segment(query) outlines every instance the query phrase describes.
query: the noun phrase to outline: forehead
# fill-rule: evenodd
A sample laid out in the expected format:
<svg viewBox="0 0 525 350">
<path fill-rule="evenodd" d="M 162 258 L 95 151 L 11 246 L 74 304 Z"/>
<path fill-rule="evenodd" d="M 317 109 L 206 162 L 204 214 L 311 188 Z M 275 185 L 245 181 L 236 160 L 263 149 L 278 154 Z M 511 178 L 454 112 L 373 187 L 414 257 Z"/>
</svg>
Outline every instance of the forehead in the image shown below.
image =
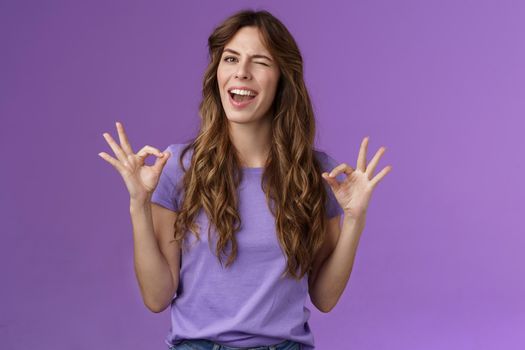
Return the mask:
<svg viewBox="0 0 525 350">
<path fill-rule="evenodd" d="M 238 30 L 236 33 L 225 46 L 225 48 L 230 48 L 242 54 L 245 53 L 250 55 L 253 54 L 265 54 L 270 56 L 269 52 L 262 42 L 258 28 L 250 26 L 248 27 L 244 27 Z"/>
</svg>

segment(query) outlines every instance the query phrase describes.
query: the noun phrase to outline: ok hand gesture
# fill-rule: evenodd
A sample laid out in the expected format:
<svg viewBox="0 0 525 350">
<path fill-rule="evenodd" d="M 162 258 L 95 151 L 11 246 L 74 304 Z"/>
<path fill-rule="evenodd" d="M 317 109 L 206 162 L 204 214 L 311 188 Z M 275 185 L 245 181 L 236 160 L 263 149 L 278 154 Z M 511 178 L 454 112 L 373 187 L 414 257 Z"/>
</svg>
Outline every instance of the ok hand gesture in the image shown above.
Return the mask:
<svg viewBox="0 0 525 350">
<path fill-rule="evenodd" d="M 102 133 L 105 139 L 118 159 L 116 159 L 104 152 L 99 153 L 98 155 L 112 165 L 120 174 L 124 180 L 128 191 L 132 200 L 143 201 L 153 192 L 157 185 L 162 170 L 166 162 L 171 155 L 169 152 L 161 152 L 156 148 L 146 145 L 136 154 L 134 153 L 126 135 L 122 124 L 116 121 L 116 125 L 121 145 L 118 145 L 108 133 Z M 152 166 L 145 166 L 145 160 L 150 154 L 158 157 Z"/>
<path fill-rule="evenodd" d="M 349 215 L 355 219 L 360 218 L 365 218 L 372 192 L 382 178 L 392 169 L 391 165 L 384 168 L 373 178 L 374 171 L 380 158 L 385 153 L 386 147 L 381 147 L 367 166 L 366 161 L 366 156 L 369 137 L 365 137 L 361 144 L 357 161 L 357 167 L 355 170 L 345 163 L 340 164 L 330 171 L 330 173 L 325 172 L 321 175 L 329 184 L 339 204 L 344 211 L 345 215 Z M 335 177 L 341 173 L 344 173 L 348 176 L 340 183 Z"/>
</svg>

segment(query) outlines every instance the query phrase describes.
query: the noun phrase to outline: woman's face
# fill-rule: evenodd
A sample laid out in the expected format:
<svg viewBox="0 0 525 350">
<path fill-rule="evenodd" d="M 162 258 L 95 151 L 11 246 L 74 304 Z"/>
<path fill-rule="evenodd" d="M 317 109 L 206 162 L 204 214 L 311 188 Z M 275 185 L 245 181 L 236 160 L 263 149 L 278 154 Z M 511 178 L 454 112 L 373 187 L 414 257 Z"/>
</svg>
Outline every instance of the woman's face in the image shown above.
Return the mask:
<svg viewBox="0 0 525 350">
<path fill-rule="evenodd" d="M 280 72 L 273 58 L 266 49 L 259 38 L 259 31 L 256 27 L 250 26 L 241 28 L 225 46 L 223 51 L 217 71 L 217 79 L 222 103 L 226 116 L 230 122 L 247 123 L 259 120 L 267 115 L 274 99 Z M 257 96 L 253 97 L 243 97 L 231 94 L 230 90 L 235 87 L 250 90 Z M 245 91 L 234 91 L 238 93 L 245 93 Z M 239 98 L 239 102 L 234 101 Z"/>
</svg>

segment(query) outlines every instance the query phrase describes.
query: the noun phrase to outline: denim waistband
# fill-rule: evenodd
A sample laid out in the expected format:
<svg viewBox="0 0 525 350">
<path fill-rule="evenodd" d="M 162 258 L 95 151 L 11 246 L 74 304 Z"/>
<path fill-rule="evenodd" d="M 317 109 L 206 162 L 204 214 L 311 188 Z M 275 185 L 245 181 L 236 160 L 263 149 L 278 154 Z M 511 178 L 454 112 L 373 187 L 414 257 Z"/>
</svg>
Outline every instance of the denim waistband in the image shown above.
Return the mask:
<svg viewBox="0 0 525 350">
<path fill-rule="evenodd" d="M 266 346 L 246 347 L 233 347 L 219 344 L 209 340 L 205 339 L 187 339 L 177 344 L 170 346 L 168 350 L 301 350 L 301 344 L 297 342 L 290 340 L 286 340 L 276 344 Z"/>
</svg>

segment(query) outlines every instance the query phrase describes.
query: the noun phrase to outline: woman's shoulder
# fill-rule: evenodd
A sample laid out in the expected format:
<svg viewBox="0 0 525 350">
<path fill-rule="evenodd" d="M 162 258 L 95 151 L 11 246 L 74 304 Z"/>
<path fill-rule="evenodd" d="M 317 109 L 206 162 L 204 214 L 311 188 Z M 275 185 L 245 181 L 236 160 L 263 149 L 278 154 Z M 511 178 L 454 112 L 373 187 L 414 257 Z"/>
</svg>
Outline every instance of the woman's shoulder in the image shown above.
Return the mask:
<svg viewBox="0 0 525 350">
<path fill-rule="evenodd" d="M 185 147 L 189 145 L 190 142 L 186 142 L 184 143 L 174 143 L 170 144 L 166 147 L 165 151 L 172 153 L 172 155 L 180 154 Z M 191 149 L 190 147 L 190 151 L 191 153 Z"/>
<path fill-rule="evenodd" d="M 166 151 L 170 152 L 172 157 L 177 156 L 178 157 L 181 153 L 190 143 L 191 142 L 186 142 L 182 143 L 173 143 L 167 146 L 165 150 Z M 191 146 L 186 153 L 185 152 L 184 158 L 191 156 L 192 150 Z"/>
<path fill-rule="evenodd" d="M 190 142 L 184 143 L 173 143 L 168 145 L 164 150 L 164 152 L 169 152 L 170 156 L 165 165 L 166 170 L 172 174 L 180 176 L 180 174 L 183 170 L 180 165 L 180 156 L 184 149 Z M 192 149 L 191 148 L 184 154 L 183 161 L 183 166 L 187 171 L 189 164 L 190 166 Z"/>
<path fill-rule="evenodd" d="M 318 148 L 314 148 L 313 150 L 316 158 L 320 163 L 322 168 L 324 169 L 333 168 L 339 164 L 339 162 L 332 156 L 324 150 Z"/>
</svg>

